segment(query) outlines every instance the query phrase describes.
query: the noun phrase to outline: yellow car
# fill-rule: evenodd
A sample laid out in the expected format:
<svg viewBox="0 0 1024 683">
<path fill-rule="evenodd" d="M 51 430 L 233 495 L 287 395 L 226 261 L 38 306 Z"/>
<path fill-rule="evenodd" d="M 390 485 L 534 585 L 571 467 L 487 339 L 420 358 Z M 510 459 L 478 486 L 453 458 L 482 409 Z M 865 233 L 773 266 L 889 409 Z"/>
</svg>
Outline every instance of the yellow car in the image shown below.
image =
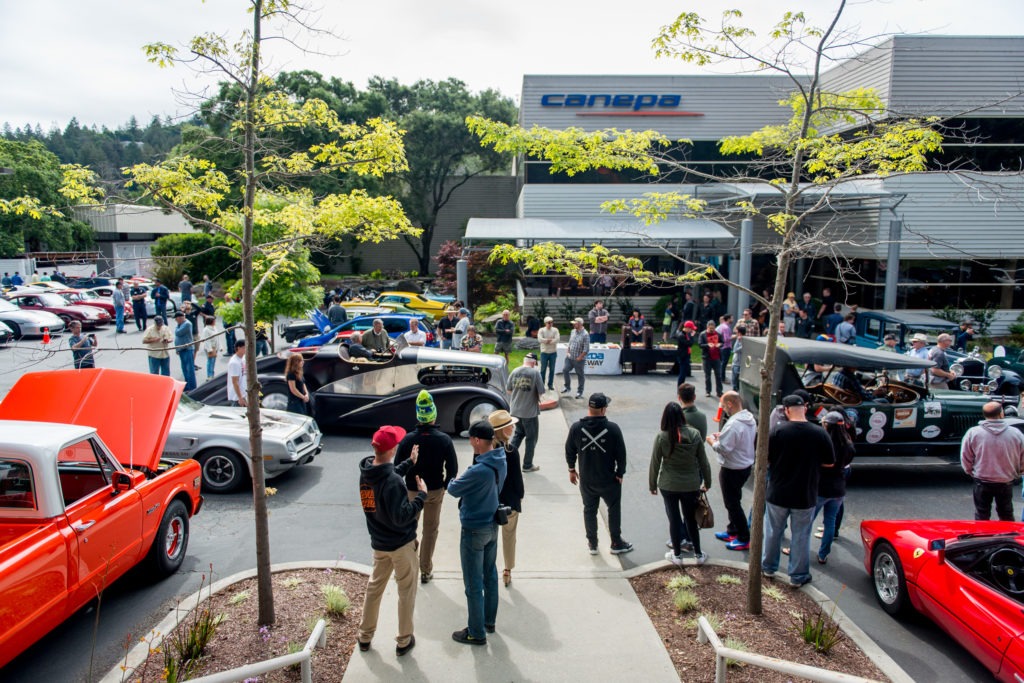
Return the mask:
<svg viewBox="0 0 1024 683">
<path fill-rule="evenodd" d="M 377 305 L 388 305 L 397 304 L 431 316 L 436 320 L 444 317 L 447 304 L 429 299 L 420 294 L 401 291 L 388 291 L 380 294 L 373 303 Z"/>
</svg>

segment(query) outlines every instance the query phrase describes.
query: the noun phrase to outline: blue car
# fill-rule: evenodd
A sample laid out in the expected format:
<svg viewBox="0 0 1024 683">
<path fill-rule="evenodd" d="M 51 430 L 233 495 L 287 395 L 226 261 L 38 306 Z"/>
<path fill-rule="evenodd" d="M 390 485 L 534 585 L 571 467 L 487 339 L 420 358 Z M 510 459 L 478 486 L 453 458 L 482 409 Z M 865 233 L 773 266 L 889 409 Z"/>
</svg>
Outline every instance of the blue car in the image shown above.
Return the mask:
<svg viewBox="0 0 1024 683">
<path fill-rule="evenodd" d="M 439 347 L 439 340 L 433 324 L 428 315 L 418 314 L 382 314 L 374 316 L 362 316 L 351 319 L 332 328 L 322 328 L 322 334 L 302 339 L 295 345 L 299 348 L 316 347 L 336 343 L 350 336 L 354 332 L 363 332 L 372 328 L 373 321 L 378 318 L 383 321 L 385 329 L 389 335 L 393 339 L 409 330 L 409 320 L 414 319 L 418 320 L 420 328 L 425 332 L 427 338 L 426 347 Z M 312 317 L 315 324 L 319 326 L 327 319 L 318 311 Z"/>
</svg>

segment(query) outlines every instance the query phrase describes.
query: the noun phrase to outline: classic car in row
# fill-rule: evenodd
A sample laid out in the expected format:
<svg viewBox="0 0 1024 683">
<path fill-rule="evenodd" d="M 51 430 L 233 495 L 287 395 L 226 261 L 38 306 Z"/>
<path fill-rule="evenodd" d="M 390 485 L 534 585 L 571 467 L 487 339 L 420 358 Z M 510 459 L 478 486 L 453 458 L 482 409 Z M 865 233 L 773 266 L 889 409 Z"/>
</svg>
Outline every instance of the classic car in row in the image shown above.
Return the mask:
<svg viewBox="0 0 1024 683">
<path fill-rule="evenodd" d="M 183 395 L 177 407 L 175 417 L 164 446 L 163 460 L 177 462 L 189 458 L 197 460 L 202 467 L 203 491 L 225 493 L 236 490 L 252 478 L 252 464 L 249 455 L 249 428 L 245 408 L 222 406 L 208 406 Z M 280 410 L 261 409 L 261 419 L 264 479 L 269 480 L 293 468 L 312 462 L 315 456 L 321 452 L 321 433 L 315 421 L 310 417 Z"/>
<path fill-rule="evenodd" d="M 428 297 L 418 293 L 407 291 L 385 291 L 372 301 L 377 305 L 384 305 L 397 304 L 426 314 L 437 320 L 444 316 L 449 304 Z"/>
<path fill-rule="evenodd" d="M 304 378 L 312 399 L 312 411 L 318 425 L 325 430 L 356 429 L 374 429 L 385 423 L 411 428 L 415 425 L 415 399 L 421 389 L 431 391 L 438 410 L 438 427 L 447 433 L 460 433 L 495 410 L 508 408 L 504 387 L 507 378 L 505 362 L 501 356 L 411 346 L 376 361 L 349 359 L 346 346 L 339 344 L 310 349 L 294 349 L 305 357 Z M 257 359 L 257 370 L 262 390 L 262 407 L 283 410 L 287 405 L 288 390 L 284 374 L 286 360 L 291 351 Z M 219 375 L 189 393 L 190 398 L 212 405 L 227 405 L 226 375 Z"/>
<path fill-rule="evenodd" d="M 796 389 L 805 388 L 812 396 L 814 410 L 837 410 L 844 413 L 856 426 L 855 442 L 858 456 L 938 456 L 950 460 L 958 455 L 961 440 L 966 431 L 983 419 L 982 406 L 991 399 L 983 393 L 928 389 L 927 382 L 921 386 L 898 379 L 900 370 L 920 370 L 926 373 L 935 363 L 899 354 L 827 342 L 786 337 L 778 340 L 772 392 L 773 405 Z M 754 408 L 758 408 L 761 383 L 761 368 L 766 339 L 757 337 L 744 338 L 740 383 L 741 394 Z M 880 394 L 880 398 L 869 399 L 831 384 L 828 379 L 844 367 L 855 368 L 865 389 L 872 393 Z M 822 377 L 803 382 L 804 366 L 823 368 Z M 868 465 L 870 460 L 863 458 L 857 462 Z"/>
<path fill-rule="evenodd" d="M 79 321 L 85 329 L 96 328 L 110 323 L 114 318 L 105 311 L 95 307 L 74 305 L 58 293 L 35 290 L 7 294 L 7 299 L 23 310 L 40 311 L 51 313 L 60 318 L 64 323 L 65 327 L 73 321 Z"/>
<path fill-rule="evenodd" d="M 955 334 L 958 330 L 958 324 L 928 314 L 908 312 L 892 312 L 873 310 L 862 310 L 857 313 L 855 324 L 857 332 L 855 339 L 856 345 L 864 348 L 877 349 L 882 345 L 887 334 L 895 335 L 897 341 L 896 350 L 902 354 L 911 348 L 910 337 L 915 333 L 923 333 L 934 339 L 938 334 L 945 333 Z"/>
<path fill-rule="evenodd" d="M 14 339 L 20 339 L 24 337 L 42 337 L 45 331 L 52 335 L 60 334 L 65 328 L 64 320 L 55 315 L 46 311 L 23 309 L 5 299 L 0 299 L 0 321 L 10 328 Z"/>
<path fill-rule="evenodd" d="M 875 595 L 882 609 L 896 617 L 916 611 L 929 618 L 973 655 L 1000 681 L 1019 683 L 1024 677 L 1024 524 L 1013 522 L 979 521 L 912 521 L 868 520 L 861 523 L 860 531 L 864 550 L 864 566 L 873 583 Z"/>
<path fill-rule="evenodd" d="M 189 521 L 201 508 L 201 466 L 191 459 L 173 466 L 160 460 L 183 384 L 168 377 L 98 368 L 90 371 L 62 370 L 24 374 L 0 404 L 0 666 L 5 665 L 134 566 L 147 559 L 154 575 L 163 576 L 176 572 L 184 560 L 189 538 Z"/>
</svg>

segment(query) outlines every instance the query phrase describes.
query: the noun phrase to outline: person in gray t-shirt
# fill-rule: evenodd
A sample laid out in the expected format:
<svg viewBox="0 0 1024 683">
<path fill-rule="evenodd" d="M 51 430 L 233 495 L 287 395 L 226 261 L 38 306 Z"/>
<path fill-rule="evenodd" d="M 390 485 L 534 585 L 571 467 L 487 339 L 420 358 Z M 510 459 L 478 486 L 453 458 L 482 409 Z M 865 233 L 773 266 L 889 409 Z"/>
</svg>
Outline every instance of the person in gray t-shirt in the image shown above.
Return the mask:
<svg viewBox="0 0 1024 683">
<path fill-rule="evenodd" d="M 518 419 L 516 430 L 511 441 L 513 448 L 517 449 L 525 438 L 526 448 L 522 464 L 522 472 L 533 472 L 539 470 L 539 466 L 533 464 L 534 453 L 539 433 L 539 405 L 544 395 L 544 382 L 537 368 L 537 356 L 531 352 L 526 355 L 523 365 L 511 372 L 505 389 L 510 393 L 510 414 Z"/>
</svg>

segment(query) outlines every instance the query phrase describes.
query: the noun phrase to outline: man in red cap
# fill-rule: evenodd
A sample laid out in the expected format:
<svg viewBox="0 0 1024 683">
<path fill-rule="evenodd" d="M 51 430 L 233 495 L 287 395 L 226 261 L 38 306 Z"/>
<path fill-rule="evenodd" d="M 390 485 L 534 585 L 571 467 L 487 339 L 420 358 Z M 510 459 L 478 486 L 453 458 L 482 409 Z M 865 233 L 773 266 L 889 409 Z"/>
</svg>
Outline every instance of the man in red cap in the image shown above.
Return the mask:
<svg viewBox="0 0 1024 683">
<path fill-rule="evenodd" d="M 677 381 L 677 386 L 686 382 L 688 378 L 692 377 L 691 356 L 691 348 L 696 340 L 696 326 L 691 320 L 687 320 L 676 333 L 678 374 Z"/>
<path fill-rule="evenodd" d="M 375 632 L 383 593 L 393 571 L 398 587 L 398 610 L 399 632 L 396 638 L 396 654 L 401 657 L 414 647 L 413 616 L 417 586 L 418 558 L 415 545 L 418 515 L 427 496 L 427 486 L 423 480 L 416 476 L 418 494 L 411 501 L 407 495 L 404 475 L 418 460 L 418 446 L 413 447 L 408 460 L 395 467 L 393 462 L 397 446 L 406 433 L 402 427 L 382 426 L 374 435 L 372 441 L 374 456 L 364 458 L 360 464 L 360 497 L 373 549 L 373 570 L 366 591 L 362 620 L 359 626 L 357 640 L 360 651 L 368 651 Z"/>
</svg>

